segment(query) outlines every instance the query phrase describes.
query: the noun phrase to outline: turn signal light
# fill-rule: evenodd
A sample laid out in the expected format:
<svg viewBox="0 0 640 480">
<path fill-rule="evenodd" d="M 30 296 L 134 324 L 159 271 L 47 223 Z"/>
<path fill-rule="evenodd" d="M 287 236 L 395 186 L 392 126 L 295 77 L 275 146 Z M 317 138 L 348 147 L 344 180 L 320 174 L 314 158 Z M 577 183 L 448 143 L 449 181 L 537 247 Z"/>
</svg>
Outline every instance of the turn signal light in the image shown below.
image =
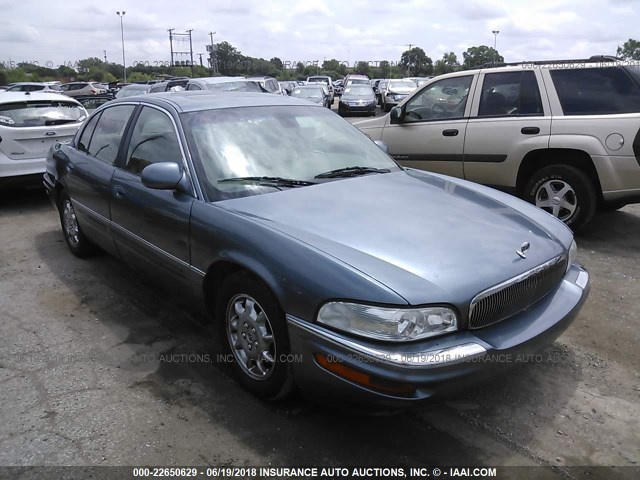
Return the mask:
<svg viewBox="0 0 640 480">
<path fill-rule="evenodd" d="M 314 356 L 317 363 L 323 368 L 331 372 L 340 377 L 362 386 L 387 394 L 391 394 L 405 396 L 412 396 L 416 390 L 416 386 L 412 384 L 391 381 L 376 377 L 351 367 L 336 359 L 330 359 L 325 355 L 317 353 Z"/>
</svg>

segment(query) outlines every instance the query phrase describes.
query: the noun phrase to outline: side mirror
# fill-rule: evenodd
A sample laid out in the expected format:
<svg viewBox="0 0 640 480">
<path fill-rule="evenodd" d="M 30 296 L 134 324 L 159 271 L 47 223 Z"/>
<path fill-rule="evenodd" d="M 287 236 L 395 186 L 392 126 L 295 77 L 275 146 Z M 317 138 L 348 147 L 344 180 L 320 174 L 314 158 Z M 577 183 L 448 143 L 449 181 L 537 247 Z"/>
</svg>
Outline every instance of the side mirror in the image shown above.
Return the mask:
<svg viewBox="0 0 640 480">
<path fill-rule="evenodd" d="M 173 190 L 180 189 L 184 175 L 181 166 L 174 162 L 162 162 L 149 165 L 142 170 L 141 177 L 142 184 L 146 187 L 151 189 L 168 190 Z"/>
<path fill-rule="evenodd" d="M 387 144 L 382 141 L 378 140 L 377 140 L 373 142 L 388 155 L 389 153 L 389 149 Z"/>
<path fill-rule="evenodd" d="M 390 114 L 390 123 L 393 124 L 399 124 L 403 122 L 403 112 L 402 108 L 396 106 L 391 109 Z"/>
</svg>

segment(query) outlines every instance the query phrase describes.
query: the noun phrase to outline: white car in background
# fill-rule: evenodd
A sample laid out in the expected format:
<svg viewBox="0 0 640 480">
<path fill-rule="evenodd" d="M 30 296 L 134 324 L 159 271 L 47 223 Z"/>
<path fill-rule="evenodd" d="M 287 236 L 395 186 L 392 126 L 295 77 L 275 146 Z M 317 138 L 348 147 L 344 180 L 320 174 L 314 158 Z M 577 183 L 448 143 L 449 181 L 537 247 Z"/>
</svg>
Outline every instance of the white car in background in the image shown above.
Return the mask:
<svg viewBox="0 0 640 480">
<path fill-rule="evenodd" d="M 84 107 L 77 100 L 54 93 L 26 92 L 3 92 L 0 97 L 0 188 L 10 184 L 40 184 L 45 170 L 45 159 L 50 147 L 57 142 L 71 139 L 88 115 Z"/>
</svg>

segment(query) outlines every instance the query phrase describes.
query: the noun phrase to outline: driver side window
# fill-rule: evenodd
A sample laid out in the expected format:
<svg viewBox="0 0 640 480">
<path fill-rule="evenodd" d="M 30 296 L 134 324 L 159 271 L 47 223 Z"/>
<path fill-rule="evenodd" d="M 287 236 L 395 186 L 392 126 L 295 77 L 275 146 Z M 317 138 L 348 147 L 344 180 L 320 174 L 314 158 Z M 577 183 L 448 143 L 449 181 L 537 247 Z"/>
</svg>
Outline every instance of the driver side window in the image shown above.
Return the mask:
<svg viewBox="0 0 640 480">
<path fill-rule="evenodd" d="M 457 118 L 463 117 L 473 76 L 469 75 L 444 79 L 431 84 L 407 102 L 405 109 L 405 122 L 411 122 L 427 120 L 435 120 Z"/>
</svg>

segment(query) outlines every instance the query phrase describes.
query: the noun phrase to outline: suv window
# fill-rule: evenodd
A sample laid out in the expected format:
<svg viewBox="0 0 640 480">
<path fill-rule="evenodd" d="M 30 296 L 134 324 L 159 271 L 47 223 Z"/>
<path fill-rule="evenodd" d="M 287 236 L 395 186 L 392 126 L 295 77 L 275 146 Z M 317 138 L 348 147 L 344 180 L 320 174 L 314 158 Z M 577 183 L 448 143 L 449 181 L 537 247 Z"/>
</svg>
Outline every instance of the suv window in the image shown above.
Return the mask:
<svg viewBox="0 0 640 480">
<path fill-rule="evenodd" d="M 130 141 L 125 169 L 130 172 L 139 175 L 145 167 L 153 163 L 168 162 L 181 162 L 182 156 L 178 138 L 172 121 L 166 114 L 154 108 L 144 107 L 137 120 Z"/>
<path fill-rule="evenodd" d="M 473 76 L 469 75 L 444 79 L 431 84 L 412 97 L 406 104 L 405 109 L 405 121 L 435 120 L 451 118 L 459 118 L 463 117 Z"/>
<path fill-rule="evenodd" d="M 105 109 L 97 123 L 94 134 L 91 139 L 88 154 L 106 163 L 111 164 L 115 161 L 124 131 L 135 106 L 131 105 L 120 105 Z"/>
<path fill-rule="evenodd" d="M 199 86 L 198 85 L 189 83 L 187 89 L 187 90 L 191 91 L 196 90 L 201 90 L 203 89 Z"/>
<path fill-rule="evenodd" d="M 616 67 L 557 70 L 552 70 L 550 73 L 562 107 L 564 115 L 616 114 L 640 112 L 640 88 L 622 68 Z"/>
<path fill-rule="evenodd" d="M 480 101 L 478 116 L 526 115 L 541 115 L 543 111 L 540 94 L 534 72 L 530 71 L 520 72 L 489 73 L 485 75 Z"/>
</svg>

